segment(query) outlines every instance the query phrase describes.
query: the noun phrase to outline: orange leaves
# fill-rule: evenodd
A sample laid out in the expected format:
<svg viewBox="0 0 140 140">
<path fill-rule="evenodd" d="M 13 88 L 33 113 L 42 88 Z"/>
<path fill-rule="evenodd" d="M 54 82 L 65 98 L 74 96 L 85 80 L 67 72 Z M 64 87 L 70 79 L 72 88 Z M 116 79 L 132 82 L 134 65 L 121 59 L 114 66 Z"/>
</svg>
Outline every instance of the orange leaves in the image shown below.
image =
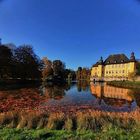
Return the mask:
<svg viewBox="0 0 140 140">
<path fill-rule="evenodd" d="M 12 90 L 13 93 L 12 93 L 8 94 L 8 90 L 7 93 L 5 90 L 2 95 L 2 91 L 0 95 L 1 97 L 1 94 L 3 98 L 0 98 L 1 99 L 0 106 L 0 112 L 6 112 L 12 110 L 17 110 L 17 111 L 25 109 L 26 110 L 35 110 L 33 109 L 40 105 L 41 100 L 43 100 L 43 99 L 38 93 L 37 88 L 36 90 L 34 89 L 20 89 L 22 90 L 14 91 L 16 92 L 15 94 Z"/>
</svg>

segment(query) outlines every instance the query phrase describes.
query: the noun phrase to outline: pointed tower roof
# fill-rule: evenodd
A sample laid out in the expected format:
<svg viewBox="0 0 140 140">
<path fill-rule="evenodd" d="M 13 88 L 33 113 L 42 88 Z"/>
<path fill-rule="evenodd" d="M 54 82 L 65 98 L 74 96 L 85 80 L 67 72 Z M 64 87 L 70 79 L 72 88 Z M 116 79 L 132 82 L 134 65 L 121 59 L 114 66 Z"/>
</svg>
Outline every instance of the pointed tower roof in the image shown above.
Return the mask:
<svg viewBox="0 0 140 140">
<path fill-rule="evenodd" d="M 134 52 L 131 53 L 130 62 L 135 62 L 136 61 Z"/>
<path fill-rule="evenodd" d="M 99 62 L 98 63 L 99 65 L 103 65 L 103 57 L 101 55 Z"/>
</svg>

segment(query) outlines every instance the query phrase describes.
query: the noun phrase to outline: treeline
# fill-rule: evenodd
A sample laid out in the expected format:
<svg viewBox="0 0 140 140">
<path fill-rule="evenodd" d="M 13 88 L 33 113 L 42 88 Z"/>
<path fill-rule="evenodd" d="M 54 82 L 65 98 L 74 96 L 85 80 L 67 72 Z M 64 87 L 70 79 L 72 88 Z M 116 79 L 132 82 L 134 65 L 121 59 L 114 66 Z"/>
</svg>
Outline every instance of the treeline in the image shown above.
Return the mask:
<svg viewBox="0 0 140 140">
<path fill-rule="evenodd" d="M 76 79 L 79 80 L 88 80 L 89 81 L 90 80 L 91 70 L 88 68 L 86 68 L 78 67 L 78 69 L 76 73 Z"/>
<path fill-rule="evenodd" d="M 64 63 L 60 60 L 56 60 L 52 61 L 45 57 L 42 61 L 43 61 L 43 68 L 42 72 L 43 80 L 46 81 L 61 82 L 63 82 L 67 80 L 75 80 L 76 78 L 76 76 L 75 71 L 74 71 L 70 69 L 66 69 L 66 67 Z"/>
<path fill-rule="evenodd" d="M 11 47 L 11 45 L 0 45 L 0 80 L 10 79 L 33 80 L 40 80 L 42 79 L 47 81 L 48 80 L 56 80 L 65 81 L 66 79 L 75 80 L 76 78 L 76 76 L 75 71 L 74 71 L 70 69 L 66 69 L 65 64 L 60 60 L 56 60 L 52 61 L 47 59 L 48 58 L 43 58 L 42 60 L 36 55 L 31 45 L 22 45 L 18 47 Z"/>
<path fill-rule="evenodd" d="M 7 79 L 35 80 L 39 80 L 43 79 L 45 81 L 50 81 L 63 82 L 67 80 L 71 80 L 69 81 L 76 80 L 89 80 L 90 78 L 90 69 L 86 68 L 79 67 L 77 71 L 72 70 L 70 69 L 66 69 L 65 63 L 60 60 L 56 60 L 52 61 L 45 57 L 41 60 L 35 53 L 32 46 L 30 45 L 22 45 L 18 47 L 15 46 L 10 44 L 11 45 L 2 45 L 4 44 L 0 45 L 0 80 Z"/>
<path fill-rule="evenodd" d="M 25 79 L 23 80 L 30 79 L 39 79 L 41 78 L 41 74 L 42 66 L 43 66 L 42 62 L 39 57 L 35 54 L 32 48 L 32 46 L 28 45 L 24 45 L 20 46 L 17 48 L 11 49 L 9 46 L 5 45 L 0 45 L 0 79 Z"/>
</svg>

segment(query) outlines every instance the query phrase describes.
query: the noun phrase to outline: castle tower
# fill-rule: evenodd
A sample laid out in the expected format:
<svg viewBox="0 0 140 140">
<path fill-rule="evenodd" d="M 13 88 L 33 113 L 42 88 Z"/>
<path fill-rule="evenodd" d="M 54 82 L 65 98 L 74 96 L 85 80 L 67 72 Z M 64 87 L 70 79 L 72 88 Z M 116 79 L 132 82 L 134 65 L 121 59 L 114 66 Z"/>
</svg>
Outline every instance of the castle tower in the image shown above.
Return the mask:
<svg viewBox="0 0 140 140">
<path fill-rule="evenodd" d="M 133 61 L 137 61 L 135 59 L 135 55 L 133 51 L 131 54 L 130 61 L 135 62 Z"/>
<path fill-rule="evenodd" d="M 99 73 L 98 75 L 101 79 L 103 76 L 103 57 L 101 57 L 99 61 L 98 67 L 99 69 Z"/>
<path fill-rule="evenodd" d="M 136 61 L 134 52 L 132 52 L 130 57 L 129 70 L 130 74 L 131 73 L 135 72 L 136 68 Z"/>
</svg>

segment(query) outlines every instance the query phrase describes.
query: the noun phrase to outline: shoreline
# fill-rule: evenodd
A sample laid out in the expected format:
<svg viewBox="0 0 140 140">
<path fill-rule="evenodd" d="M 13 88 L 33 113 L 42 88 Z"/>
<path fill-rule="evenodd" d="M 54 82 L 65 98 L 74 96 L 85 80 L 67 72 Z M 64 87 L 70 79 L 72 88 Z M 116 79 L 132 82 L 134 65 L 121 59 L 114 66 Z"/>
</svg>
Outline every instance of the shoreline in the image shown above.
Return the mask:
<svg viewBox="0 0 140 140">
<path fill-rule="evenodd" d="M 49 115 L 35 112 L 22 112 L 20 115 L 20 112 L 8 112 L 5 114 L 0 114 L 1 119 L 0 122 L 0 138 L 6 137 L 4 139 L 8 138 L 17 139 L 17 137 L 22 138 L 20 137 L 25 138 L 30 135 L 30 139 L 41 139 L 45 138 L 52 139 L 50 138 L 57 139 L 72 139 L 77 138 L 75 140 L 84 138 L 87 139 L 93 139 L 100 138 L 101 140 L 113 138 L 121 138 L 127 139 L 131 137 L 139 138 L 140 130 L 139 123 L 140 113 L 139 109 L 135 111 L 130 113 L 125 113 L 107 112 L 95 111 L 93 112 L 89 110 L 87 113 L 83 112 L 78 112 L 73 116 L 67 116 L 63 113 L 53 113 Z"/>
<path fill-rule="evenodd" d="M 31 86 L 35 87 L 33 86 L 39 86 L 40 85 L 42 81 L 40 80 L 28 80 L 14 79 L 7 79 L 3 80 L 0 80 L 0 90 L 14 89 L 18 89 L 24 87 L 33 87 Z"/>
<path fill-rule="evenodd" d="M 140 82 L 136 81 L 138 82 L 134 81 L 109 81 L 107 82 L 106 83 L 106 84 L 112 86 L 122 88 L 136 89 L 140 89 Z"/>
</svg>

